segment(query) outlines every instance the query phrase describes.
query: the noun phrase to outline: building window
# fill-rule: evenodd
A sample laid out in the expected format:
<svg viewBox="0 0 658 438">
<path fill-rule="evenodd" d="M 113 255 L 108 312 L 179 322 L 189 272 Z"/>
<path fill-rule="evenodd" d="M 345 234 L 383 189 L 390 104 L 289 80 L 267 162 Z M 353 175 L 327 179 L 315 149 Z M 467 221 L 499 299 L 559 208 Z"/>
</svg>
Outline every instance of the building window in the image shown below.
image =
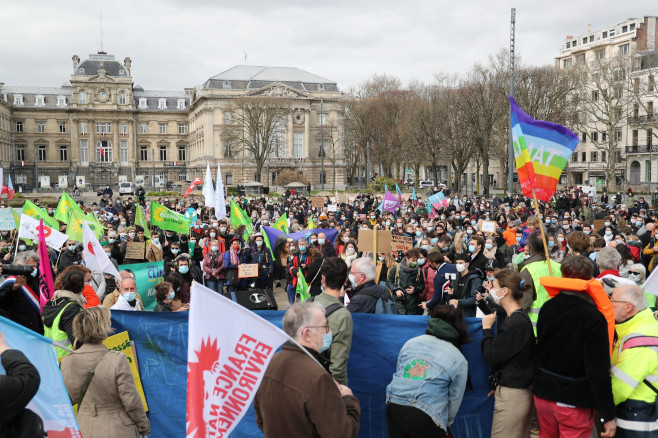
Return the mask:
<svg viewBox="0 0 658 438">
<path fill-rule="evenodd" d="M 608 33 L 609 32 L 605 31 L 603 32 L 602 33 L 602 38 L 606 38 L 608 37 Z"/>
<path fill-rule="evenodd" d="M 145 123 L 140 123 L 140 134 L 146 134 L 147 132 L 147 124 Z"/>
<path fill-rule="evenodd" d="M 604 162 L 606 161 L 606 153 L 605 151 L 601 151 L 601 161 Z"/>
<path fill-rule="evenodd" d="M 609 35 L 610 37 L 615 36 L 616 32 L 616 30 L 615 29 L 611 29 L 609 32 Z"/>
<path fill-rule="evenodd" d="M 178 99 L 177 102 L 177 109 L 185 109 L 185 99 Z"/>
<path fill-rule="evenodd" d="M 162 98 L 158 100 L 158 109 L 166 109 L 167 107 L 166 99 L 162 99 Z"/>
<path fill-rule="evenodd" d="M 16 149 L 16 160 L 19 161 L 25 161 L 25 146 L 21 145 L 18 145 Z"/>
<path fill-rule="evenodd" d="M 225 112 L 224 114 L 225 124 L 228 125 L 232 124 L 232 113 L 230 112 Z"/>
<path fill-rule="evenodd" d="M 160 134 L 166 134 L 166 125 L 167 124 L 161 123 L 159 125 L 159 130 Z"/>
<path fill-rule="evenodd" d="M 653 116 L 654 110 L 654 106 L 653 101 L 648 101 L 647 104 L 647 115 L 651 117 Z"/>
<path fill-rule="evenodd" d="M 126 94 L 123 92 L 122 91 L 119 95 L 119 104 L 121 105 L 125 105 L 126 103 Z"/>
<path fill-rule="evenodd" d="M 38 148 L 38 160 L 41 161 L 47 161 L 47 152 L 46 145 L 39 145 Z"/>
<path fill-rule="evenodd" d="M 648 78 L 648 91 L 654 91 L 655 89 L 655 79 L 653 75 L 649 75 Z"/>
<path fill-rule="evenodd" d="M 639 131 L 637 130 L 633 130 L 632 133 L 632 145 L 634 146 L 638 146 L 639 142 Z"/>
<path fill-rule="evenodd" d="M 20 173 L 16 174 L 16 182 L 19 183 L 23 184 L 27 184 L 27 175 L 24 173 Z"/>
<path fill-rule="evenodd" d="M 41 121 L 38 121 L 37 124 L 37 132 L 40 133 L 44 133 L 45 131 L 45 122 Z"/>
<path fill-rule="evenodd" d="M 653 139 L 653 132 L 652 128 L 648 128 L 646 133 L 647 139 L 647 145 L 650 146 L 651 146 L 653 142 L 652 137 Z"/>
<path fill-rule="evenodd" d="M 186 161 L 186 147 L 184 146 L 179 146 L 178 149 L 178 160 L 181 161 Z"/>
<path fill-rule="evenodd" d="M 633 92 L 638 94 L 640 86 L 640 82 L 639 78 L 634 78 L 633 83 Z"/>
<path fill-rule="evenodd" d="M 227 158 L 233 158 L 235 152 L 233 146 L 233 141 L 231 140 L 226 140 L 225 143 L 224 157 Z"/>
<path fill-rule="evenodd" d="M 573 152 L 571 157 L 571 161 L 573 162 L 577 162 L 578 160 L 578 156 L 577 152 Z"/>
<path fill-rule="evenodd" d="M 57 106 L 60 107 L 65 107 L 66 105 L 66 98 L 63 96 L 58 96 L 57 99 Z"/>
<path fill-rule="evenodd" d="M 121 163 L 127 163 L 128 161 L 128 141 L 126 140 L 120 140 L 120 159 Z"/>
<path fill-rule="evenodd" d="M 41 107 L 45 106 L 45 100 L 44 96 L 36 96 L 36 99 L 35 106 Z"/>
<path fill-rule="evenodd" d="M 67 162 L 68 160 L 68 153 L 67 146 L 60 146 L 59 149 L 59 155 L 60 161 Z"/>
<path fill-rule="evenodd" d="M 303 148 L 304 134 L 300 132 L 295 132 L 293 137 L 294 153 L 294 157 L 297 158 L 302 158 L 303 156 Z"/>
<path fill-rule="evenodd" d="M 147 108 L 147 99 L 145 98 L 139 98 L 139 101 L 138 108 L 143 109 Z"/>
<path fill-rule="evenodd" d="M 621 130 L 617 130 L 616 132 L 615 130 L 615 138 L 617 142 L 620 142 L 622 139 L 622 134 Z"/>
<path fill-rule="evenodd" d="M 226 176 L 226 185 L 228 186 L 233 184 L 233 177 L 232 173 L 227 173 Z"/>
<path fill-rule="evenodd" d="M 80 159 L 81 163 L 83 163 L 87 164 L 89 161 L 88 144 L 88 140 L 84 139 L 85 140 L 80 140 Z"/>
<path fill-rule="evenodd" d="M 565 46 L 566 50 L 567 49 L 571 47 L 571 43 L 569 42 L 567 42 Z"/>
<path fill-rule="evenodd" d="M 597 153 L 596 151 L 592 151 L 591 153 L 590 151 L 590 161 L 595 162 L 597 161 Z"/>
<path fill-rule="evenodd" d="M 630 29 L 629 27 L 630 31 L 636 30 L 635 29 L 635 23 L 631 23 L 633 24 L 630 24 Z"/>
<path fill-rule="evenodd" d="M 615 88 L 615 95 L 617 99 L 621 99 L 623 96 L 623 87 L 620 86 Z"/>
<path fill-rule="evenodd" d="M 24 104 L 22 95 L 14 95 L 14 105 L 17 106 L 23 106 Z"/>
<path fill-rule="evenodd" d="M 593 143 L 598 142 L 598 132 L 594 131 L 590 133 L 590 138 Z"/>
<path fill-rule="evenodd" d="M 86 103 L 87 101 L 86 96 L 86 92 L 84 91 L 80 91 L 79 94 L 79 103 Z"/>
<path fill-rule="evenodd" d="M 585 54 L 578 54 L 576 57 L 576 63 L 579 64 L 584 64 L 585 62 Z"/>
<path fill-rule="evenodd" d="M 582 40 L 582 44 L 586 44 L 588 42 L 588 38 L 586 37 L 585 36 Z"/>
<path fill-rule="evenodd" d="M 18 132 L 23 132 L 23 122 L 21 121 L 17 121 L 15 127 L 15 131 Z"/>
<path fill-rule="evenodd" d="M 599 99 L 599 91 L 597 90 L 592 90 L 591 95 L 592 101 L 598 101 Z"/>
<path fill-rule="evenodd" d="M 587 141 L 587 134 L 584 132 L 582 132 L 581 135 L 581 143 L 586 143 Z"/>
<path fill-rule="evenodd" d="M 623 26 L 622 27 L 622 33 L 624 33 L 628 31 L 628 27 L 629 26 L 625 25 Z"/>
<path fill-rule="evenodd" d="M 167 161 L 167 146 L 160 146 L 159 149 L 159 153 L 160 161 Z"/>
<path fill-rule="evenodd" d="M 572 47 L 576 47 L 577 45 L 577 41 L 575 40 L 573 41 L 572 42 Z"/>
<path fill-rule="evenodd" d="M 586 162 L 587 161 L 586 156 L 586 152 L 581 152 L 581 160 L 579 161 L 584 162 Z"/>
<path fill-rule="evenodd" d="M 601 139 L 602 142 L 606 142 L 607 140 L 607 134 L 606 132 L 602 132 L 601 135 L 602 138 Z"/>
<path fill-rule="evenodd" d="M 148 159 L 148 150 L 147 146 L 140 146 L 140 160 L 143 161 L 147 161 Z"/>
<path fill-rule="evenodd" d="M 112 126 L 111 122 L 96 122 L 96 133 L 104 134 L 108 134 L 112 132 Z"/>
<path fill-rule="evenodd" d="M 597 49 L 595 52 L 595 58 L 600 60 L 601 59 L 605 59 L 606 55 L 605 50 L 605 48 L 600 48 L 602 49 Z"/>
<path fill-rule="evenodd" d="M 572 67 L 572 59 L 570 58 L 563 60 L 563 67 L 564 69 L 568 69 Z"/>
<path fill-rule="evenodd" d="M 120 123 L 120 134 L 123 135 L 127 135 L 127 124 L 125 123 Z"/>
<path fill-rule="evenodd" d="M 66 133 L 66 122 L 59 122 L 59 132 L 62 133 Z"/>
<path fill-rule="evenodd" d="M 620 150 L 617 150 L 616 153 L 616 162 L 619 163 L 622 161 L 622 155 Z"/>
<path fill-rule="evenodd" d="M 102 140 L 97 143 L 97 162 L 113 162 L 113 152 L 111 143 L 105 140 Z"/>
<path fill-rule="evenodd" d="M 180 124 L 179 122 L 178 127 L 178 133 L 181 134 L 185 134 L 186 132 L 186 125 L 184 124 Z"/>
<path fill-rule="evenodd" d="M 88 133 L 87 128 L 87 122 L 80 122 L 80 133 L 81 135 L 85 135 Z"/>
<path fill-rule="evenodd" d="M 627 44 L 620 45 L 619 48 L 619 55 L 628 55 L 629 53 L 629 43 L 625 43 Z"/>
<path fill-rule="evenodd" d="M 321 126 L 325 126 L 326 124 L 326 114 L 324 113 L 319 113 L 318 115 L 319 121 L 319 125 Z"/>
</svg>

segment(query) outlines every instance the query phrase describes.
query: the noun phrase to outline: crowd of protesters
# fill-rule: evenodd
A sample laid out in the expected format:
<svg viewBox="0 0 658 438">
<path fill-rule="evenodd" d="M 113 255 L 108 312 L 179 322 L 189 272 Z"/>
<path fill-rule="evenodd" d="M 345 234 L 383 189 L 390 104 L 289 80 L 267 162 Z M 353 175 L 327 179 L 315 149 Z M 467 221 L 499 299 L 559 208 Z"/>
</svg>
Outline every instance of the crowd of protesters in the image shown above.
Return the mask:
<svg viewBox="0 0 658 438">
<path fill-rule="evenodd" d="M 576 187 L 559 191 L 551 201 L 533 209 L 533 201 L 515 193 L 491 198 L 462 196 L 445 190 L 446 203 L 427 205 L 427 197 L 400 197 L 394 212 L 380 208 L 382 197 L 368 194 L 325 197 L 323 207 L 312 207 L 312 199 L 288 191 L 284 196 L 234 197 L 247 216 L 249 224 L 232 220 L 228 210 L 219 215 L 196 198 L 161 197 L 156 201 L 181 215 L 192 208 L 197 215 L 187 234 L 134 224 L 138 203 L 150 215 L 143 191 L 137 198 L 105 195 L 97 202 L 80 206 L 97 217 L 106 229 L 99 240 L 114 266 L 122 266 L 120 282 L 111 275 L 86 268 L 81 243 L 70 239 L 59 252 L 50 249 L 49 265 L 56 279 L 54 296 L 41 313 L 29 303 L 29 293 L 38 289 L 39 257 L 32 242 L 16 239 L 16 231 L 0 231 L 0 257 L 4 264 L 32 265 L 31 275 L 8 276 L 0 286 L 0 314 L 54 340 L 71 400 L 113 404 L 124 412 L 123 422 L 141 434 L 148 434 L 148 419 L 138 413 L 142 405 L 127 381 L 125 368 L 116 354 L 106 358 L 105 372 L 123 376 L 113 394 L 80 391 L 85 375 L 107 351 L 101 344 L 109 326 L 109 312 L 94 309 L 145 310 L 130 264 L 163 261 L 162 282 L 155 288 L 156 311 L 184 311 L 189 309 L 191 283 L 196 281 L 225 296 L 244 289 L 284 289 L 292 312 L 304 312 L 327 331 L 316 338 L 297 319 L 289 334 L 326 359 L 323 363 L 348 403 L 349 434 L 359 433 L 353 422 L 358 404 L 348 387 L 347 367 L 352 335 L 351 313 L 378 313 L 388 301 L 390 313 L 430 316 L 426 333 L 407 342 L 400 353 L 398 367 L 387 390 L 387 417 L 390 436 L 445 436 L 454 420 L 467 383 L 467 364 L 459 348 L 468 340 L 463 317 L 482 318 L 482 354 L 491 367 L 490 383 L 495 402 L 492 436 L 528 437 L 533 417 L 538 419 L 540 436 L 588 437 L 594 427 L 603 437 L 658 435 L 658 361 L 654 350 L 658 340 L 658 323 L 654 316 L 658 286 L 641 288 L 658 262 L 656 195 L 651 198 L 619 193 L 592 199 Z M 376 228 L 407 238 L 410 248 L 405 251 L 363 251 L 359 230 Z M 266 230 L 285 216 L 288 235 L 312 228 L 300 238 L 268 239 Z M 303 276 L 312 300 L 325 310 L 324 316 L 316 315 L 313 307 L 299 309 L 298 283 Z M 259 426 L 265 430 L 285 430 L 267 424 L 274 408 L 263 395 Z M 243 279 L 236 275 L 240 264 L 259 264 L 258 277 Z M 144 242 L 143 260 L 127 252 L 129 242 Z M 112 432 L 124 433 L 123 424 L 108 426 Z M 92 420 L 80 422 L 82 428 L 92 427 Z M 81 409 L 77 415 L 84 418 L 91 410 Z M 50 216 L 54 207 L 42 205 Z"/>
</svg>

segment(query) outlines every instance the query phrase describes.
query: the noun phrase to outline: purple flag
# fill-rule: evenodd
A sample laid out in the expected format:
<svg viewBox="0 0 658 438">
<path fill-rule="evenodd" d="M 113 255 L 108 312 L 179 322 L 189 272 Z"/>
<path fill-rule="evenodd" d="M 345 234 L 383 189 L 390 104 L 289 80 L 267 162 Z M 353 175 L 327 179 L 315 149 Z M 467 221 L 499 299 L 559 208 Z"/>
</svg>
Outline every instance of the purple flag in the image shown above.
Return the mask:
<svg viewBox="0 0 658 438">
<path fill-rule="evenodd" d="M 276 241 L 278 237 L 282 235 L 288 238 L 292 238 L 296 243 L 299 239 L 304 238 L 308 240 L 311 234 L 315 234 L 324 233 L 328 241 L 333 245 L 335 241 L 338 234 L 338 230 L 334 229 L 313 229 L 303 230 L 299 232 L 293 233 L 284 233 L 280 230 L 272 227 L 265 226 L 261 227 L 264 229 L 267 236 L 272 245 L 276 245 Z"/>
<path fill-rule="evenodd" d="M 395 213 L 396 208 L 398 208 L 400 204 L 399 200 L 387 190 L 383 201 L 381 205 L 382 210 L 386 210 L 392 213 Z"/>
</svg>

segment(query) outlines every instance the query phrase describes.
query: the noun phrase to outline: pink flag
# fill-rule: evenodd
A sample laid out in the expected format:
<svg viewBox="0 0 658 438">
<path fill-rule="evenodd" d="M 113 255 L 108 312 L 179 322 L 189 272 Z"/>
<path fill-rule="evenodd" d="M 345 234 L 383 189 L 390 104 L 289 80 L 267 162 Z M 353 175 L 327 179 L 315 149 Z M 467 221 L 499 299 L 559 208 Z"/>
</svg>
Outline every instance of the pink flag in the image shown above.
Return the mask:
<svg viewBox="0 0 658 438">
<path fill-rule="evenodd" d="M 51 299 L 54 289 L 54 284 L 52 276 L 52 270 L 50 266 L 50 261 L 49 254 L 47 249 L 44 231 L 43 219 L 41 219 L 38 231 L 39 240 L 38 251 L 40 259 L 39 266 L 39 285 L 40 307 L 41 311 L 47 302 Z"/>
<path fill-rule="evenodd" d="M 255 395 L 267 367 L 276 350 L 290 338 L 286 333 L 254 313 L 194 281 L 191 290 L 191 297 L 189 321 L 187 397 L 187 425 L 186 438 L 227 437 L 240 421 L 248 409 Z"/>
<path fill-rule="evenodd" d="M 387 190 L 385 194 L 385 196 L 381 206 L 382 210 L 386 210 L 390 212 L 395 213 L 396 208 L 400 205 L 400 203 L 398 199 Z"/>
</svg>

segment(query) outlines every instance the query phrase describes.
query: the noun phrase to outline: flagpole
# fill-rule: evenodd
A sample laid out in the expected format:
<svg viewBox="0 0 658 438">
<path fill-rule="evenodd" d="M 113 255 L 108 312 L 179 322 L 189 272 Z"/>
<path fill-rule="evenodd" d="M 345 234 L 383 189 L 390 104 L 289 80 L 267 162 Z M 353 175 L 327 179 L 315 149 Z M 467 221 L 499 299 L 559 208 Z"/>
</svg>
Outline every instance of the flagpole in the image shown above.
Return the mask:
<svg viewBox="0 0 658 438">
<path fill-rule="evenodd" d="M 545 253 L 546 258 L 546 262 L 548 266 L 549 274 L 552 278 L 553 275 L 552 268 L 550 261 L 550 257 L 543 223 L 543 219 L 539 209 L 539 206 L 536 194 L 533 187 L 532 192 L 534 201 L 534 205 L 536 213 L 540 221 L 540 225 L 539 225 L 541 232 Z"/>
<path fill-rule="evenodd" d="M 376 265 L 377 259 L 377 224 L 375 224 L 373 228 L 373 261 Z"/>
</svg>

